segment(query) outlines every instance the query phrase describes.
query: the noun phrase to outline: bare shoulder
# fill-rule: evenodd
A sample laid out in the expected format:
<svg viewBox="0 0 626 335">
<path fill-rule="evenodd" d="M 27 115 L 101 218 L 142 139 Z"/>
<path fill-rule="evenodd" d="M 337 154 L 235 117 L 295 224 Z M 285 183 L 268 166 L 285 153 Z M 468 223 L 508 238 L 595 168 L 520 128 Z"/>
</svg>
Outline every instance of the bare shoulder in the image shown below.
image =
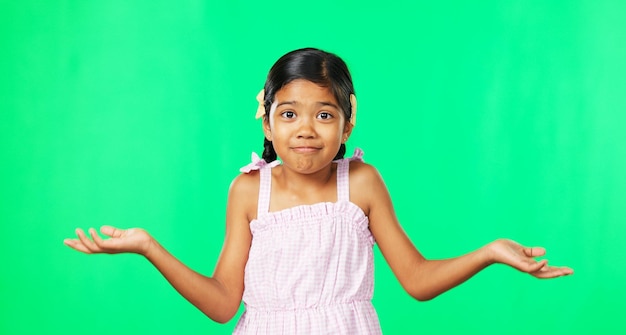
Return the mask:
<svg viewBox="0 0 626 335">
<path fill-rule="evenodd" d="M 365 184 L 377 181 L 381 181 L 382 179 L 377 169 L 373 165 L 360 161 L 350 161 L 350 168 L 349 172 L 351 185 L 354 181 L 354 183 L 365 183 Z"/>
<path fill-rule="evenodd" d="M 249 173 L 243 173 L 234 178 L 229 188 L 228 206 L 235 209 L 239 213 L 246 216 L 248 221 L 250 221 L 256 217 L 256 212 L 260 182 L 260 175 L 258 171 L 253 171 Z"/>
<path fill-rule="evenodd" d="M 350 161 L 350 171 L 349 169 L 350 197 L 351 201 L 360 207 L 366 215 L 369 215 L 372 205 L 377 202 L 378 197 L 386 195 L 387 193 L 386 187 L 380 174 L 374 166 L 360 161 Z"/>
<path fill-rule="evenodd" d="M 235 177 L 232 182 L 230 186 L 230 193 L 235 194 L 244 193 L 252 191 L 259 191 L 259 185 L 260 175 L 258 171 L 252 171 L 249 173 L 242 173 Z"/>
</svg>

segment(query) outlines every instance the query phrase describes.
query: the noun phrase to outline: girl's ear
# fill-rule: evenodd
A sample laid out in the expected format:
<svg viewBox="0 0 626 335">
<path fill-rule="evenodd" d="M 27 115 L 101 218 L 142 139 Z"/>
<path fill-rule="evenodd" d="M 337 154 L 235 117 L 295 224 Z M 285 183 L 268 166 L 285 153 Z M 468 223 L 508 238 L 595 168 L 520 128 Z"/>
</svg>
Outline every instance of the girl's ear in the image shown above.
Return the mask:
<svg viewBox="0 0 626 335">
<path fill-rule="evenodd" d="M 342 136 L 342 144 L 345 144 L 350 136 L 354 126 L 351 122 L 346 122 L 344 128 L 344 130 Z"/>
<path fill-rule="evenodd" d="M 264 115 L 262 124 L 263 130 L 265 137 L 268 141 L 272 141 L 272 135 L 268 118 L 265 116 Z"/>
</svg>

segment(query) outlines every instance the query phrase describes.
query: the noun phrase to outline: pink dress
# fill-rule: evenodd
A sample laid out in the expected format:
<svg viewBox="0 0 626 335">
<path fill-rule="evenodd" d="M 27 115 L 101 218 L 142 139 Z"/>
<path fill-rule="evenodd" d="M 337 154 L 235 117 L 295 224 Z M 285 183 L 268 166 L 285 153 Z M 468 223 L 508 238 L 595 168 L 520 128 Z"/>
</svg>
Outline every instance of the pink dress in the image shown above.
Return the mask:
<svg viewBox="0 0 626 335">
<path fill-rule="evenodd" d="M 245 285 L 243 300 L 246 308 L 235 329 L 233 334 L 381 334 L 378 318 L 371 302 L 373 291 L 373 248 L 374 240 L 368 228 L 368 219 L 360 208 L 349 200 L 349 161 L 360 160 L 363 152 L 357 149 L 353 158 L 337 160 L 337 181 L 338 201 L 297 206 L 276 212 L 269 212 L 271 181 L 271 168 L 278 163 L 267 164 L 256 157 L 254 162 L 241 170 L 245 172 L 255 169 L 260 169 L 260 186 L 257 218 L 249 224 L 253 238 L 245 271 Z"/>
</svg>

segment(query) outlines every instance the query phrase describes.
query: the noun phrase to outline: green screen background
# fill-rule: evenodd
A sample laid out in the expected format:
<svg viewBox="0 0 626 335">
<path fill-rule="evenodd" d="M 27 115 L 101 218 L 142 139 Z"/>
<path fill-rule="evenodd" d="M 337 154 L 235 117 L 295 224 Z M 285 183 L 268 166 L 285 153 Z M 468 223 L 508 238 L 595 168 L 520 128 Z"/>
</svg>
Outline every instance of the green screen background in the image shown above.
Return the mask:
<svg viewBox="0 0 626 335">
<path fill-rule="evenodd" d="M 378 167 L 390 190 L 401 223 L 421 252 L 431 259 L 461 255 L 502 236 L 527 244 L 545 246 L 552 264 L 573 266 L 576 275 L 545 282 L 500 265 L 492 266 L 463 285 L 429 302 L 417 302 L 404 293 L 376 248 L 376 286 L 374 302 L 385 334 L 424 333 L 507 334 L 618 333 L 626 330 L 621 318 L 626 307 L 624 238 L 626 231 L 626 30 L 624 1 L 511 1 L 375 2 L 173 1 L 24 1 L 0 3 L 0 248 L 2 275 L 0 279 L 0 334 L 57 334 L 61 333 L 118 334 L 230 334 L 237 318 L 224 326 L 213 322 L 178 295 L 148 262 L 135 255 L 83 255 L 61 244 L 76 229 L 108 225 L 146 228 L 178 258 L 201 273 L 211 274 L 223 240 L 225 203 L 229 184 L 254 151 L 262 152 L 261 124 L 254 119 L 256 96 L 271 65 L 282 53 L 310 45 L 340 54 L 351 68 L 359 100 L 359 122 L 349 142 L 349 149 L 364 148 L 366 161 Z"/>
</svg>

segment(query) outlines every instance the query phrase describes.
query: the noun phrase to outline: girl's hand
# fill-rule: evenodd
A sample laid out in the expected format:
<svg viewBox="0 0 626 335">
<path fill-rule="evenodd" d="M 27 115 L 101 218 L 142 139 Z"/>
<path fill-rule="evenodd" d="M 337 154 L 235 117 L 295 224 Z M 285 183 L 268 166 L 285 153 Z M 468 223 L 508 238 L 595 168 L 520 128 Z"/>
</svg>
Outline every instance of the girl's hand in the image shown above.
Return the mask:
<svg viewBox="0 0 626 335">
<path fill-rule="evenodd" d="M 86 236 L 85 232 L 81 228 L 76 229 L 76 234 L 79 239 L 65 239 L 64 244 L 76 250 L 87 254 L 98 253 L 106 253 L 110 254 L 121 253 L 137 253 L 145 256 L 153 242 L 152 238 L 144 229 L 134 228 L 125 230 L 119 229 L 109 226 L 102 226 L 99 232 L 111 238 L 107 239 L 102 239 L 93 228 L 89 229 L 90 238 Z"/>
<path fill-rule="evenodd" d="M 524 247 L 513 241 L 504 239 L 500 239 L 493 242 L 486 246 L 492 260 L 496 263 L 506 264 L 519 270 L 530 274 L 538 278 L 551 278 L 573 274 L 573 269 L 566 267 L 553 267 L 547 265 L 547 260 L 543 260 L 537 261 L 534 257 L 545 256 L 545 249 L 541 247 Z"/>
</svg>

